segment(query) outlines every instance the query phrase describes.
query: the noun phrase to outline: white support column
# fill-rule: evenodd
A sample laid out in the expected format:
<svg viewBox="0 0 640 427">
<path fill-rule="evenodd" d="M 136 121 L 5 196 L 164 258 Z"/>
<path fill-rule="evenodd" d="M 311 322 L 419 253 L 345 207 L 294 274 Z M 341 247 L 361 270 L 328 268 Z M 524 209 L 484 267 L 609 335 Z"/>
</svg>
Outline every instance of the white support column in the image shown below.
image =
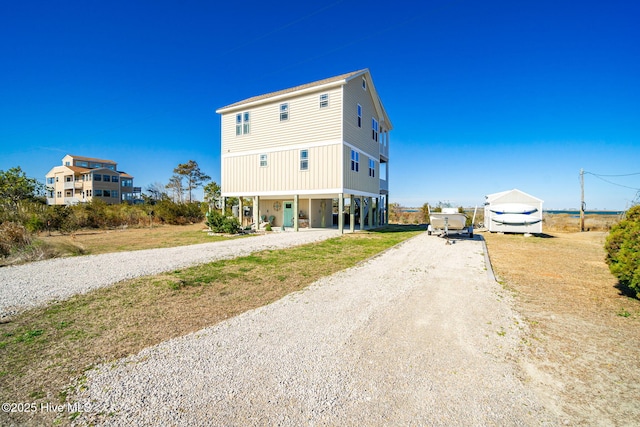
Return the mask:
<svg viewBox="0 0 640 427">
<path fill-rule="evenodd" d="M 344 232 L 344 195 L 343 193 L 339 193 L 338 198 L 338 228 L 341 234 L 345 233 Z"/>
<path fill-rule="evenodd" d="M 373 220 L 373 200 L 372 196 L 367 198 L 368 202 L 368 222 L 369 228 L 373 228 L 374 227 Z"/>
<path fill-rule="evenodd" d="M 350 194 L 350 211 L 349 209 L 350 215 L 350 231 L 352 234 L 355 230 L 355 198 L 353 194 Z"/>
<path fill-rule="evenodd" d="M 259 196 L 254 196 L 253 201 L 253 222 L 255 225 L 255 230 L 258 231 L 259 229 Z"/>
<path fill-rule="evenodd" d="M 359 221 L 360 219 L 360 229 L 362 232 L 365 228 L 364 201 L 365 200 L 364 196 L 360 196 L 359 198 L 360 212 Z"/>
<path fill-rule="evenodd" d="M 243 207 L 243 198 L 239 196 L 238 216 L 238 219 L 241 227 L 243 230 L 244 226 L 244 222 Z"/>
<path fill-rule="evenodd" d="M 294 225 L 294 231 L 299 231 L 299 195 L 295 193 L 294 200 L 294 204 L 293 208 L 294 212 L 294 221 L 293 219 Z"/>
</svg>

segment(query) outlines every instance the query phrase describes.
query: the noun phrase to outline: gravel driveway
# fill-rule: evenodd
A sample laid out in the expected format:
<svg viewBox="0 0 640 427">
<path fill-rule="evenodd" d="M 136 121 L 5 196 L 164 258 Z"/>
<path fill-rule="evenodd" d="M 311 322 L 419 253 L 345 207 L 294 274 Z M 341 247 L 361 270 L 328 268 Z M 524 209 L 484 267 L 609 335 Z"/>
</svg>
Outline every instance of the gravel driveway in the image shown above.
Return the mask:
<svg viewBox="0 0 640 427">
<path fill-rule="evenodd" d="M 449 246 L 440 238 L 423 233 L 356 267 L 323 278 L 306 289 L 203 330 L 146 349 L 135 355 L 88 371 L 77 394 L 69 396 L 69 401 L 89 410 L 74 421 L 79 425 L 94 423 L 117 426 L 188 425 L 200 426 L 398 425 L 463 426 L 558 425 L 557 420 L 541 406 L 540 401 L 523 381 L 517 362 L 522 325 L 505 291 L 488 277 L 481 240 L 458 240 Z"/>
<path fill-rule="evenodd" d="M 121 281 L 145 275 L 151 275 L 199 264 L 242 256 L 265 249 L 277 249 L 322 240 L 340 235 L 337 230 L 323 229 L 308 229 L 301 232 L 272 233 L 259 236 L 186 246 L 63 258 L 52 259 L 20 265 L 0 268 L 0 318 L 13 315 L 25 309 L 56 300 L 63 300 L 75 294 L 83 293 Z"/>
</svg>

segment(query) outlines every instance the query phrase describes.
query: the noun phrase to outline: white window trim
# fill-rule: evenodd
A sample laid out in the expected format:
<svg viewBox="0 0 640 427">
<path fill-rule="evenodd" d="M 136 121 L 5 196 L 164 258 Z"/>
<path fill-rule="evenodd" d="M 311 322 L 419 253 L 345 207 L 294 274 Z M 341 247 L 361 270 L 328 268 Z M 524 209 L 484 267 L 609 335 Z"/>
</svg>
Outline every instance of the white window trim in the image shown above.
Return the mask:
<svg viewBox="0 0 640 427">
<path fill-rule="evenodd" d="M 300 171 L 308 171 L 309 169 L 309 150 L 307 149 L 301 149 L 299 154 L 300 160 Z M 303 168 L 303 164 L 306 164 L 306 167 Z M 307 156 L 303 157 L 303 153 L 307 154 L 305 155 Z"/>
<path fill-rule="evenodd" d="M 281 103 L 279 107 L 280 122 L 289 120 L 289 104 L 288 102 L 286 103 Z"/>
<path fill-rule="evenodd" d="M 360 154 L 357 150 L 353 149 L 351 149 L 351 156 L 350 158 L 351 162 L 350 166 L 350 170 L 357 173 L 359 172 L 359 154 Z"/>
<path fill-rule="evenodd" d="M 268 165 L 268 154 L 260 154 L 259 157 L 259 161 L 260 167 L 267 167 Z"/>
<path fill-rule="evenodd" d="M 321 109 L 328 108 L 329 106 L 329 95 L 328 93 L 324 93 L 319 95 L 319 108 Z M 324 96 L 324 100 L 323 98 Z"/>
<path fill-rule="evenodd" d="M 359 104 L 357 104 L 357 125 L 360 129 L 362 126 L 362 106 Z"/>
</svg>

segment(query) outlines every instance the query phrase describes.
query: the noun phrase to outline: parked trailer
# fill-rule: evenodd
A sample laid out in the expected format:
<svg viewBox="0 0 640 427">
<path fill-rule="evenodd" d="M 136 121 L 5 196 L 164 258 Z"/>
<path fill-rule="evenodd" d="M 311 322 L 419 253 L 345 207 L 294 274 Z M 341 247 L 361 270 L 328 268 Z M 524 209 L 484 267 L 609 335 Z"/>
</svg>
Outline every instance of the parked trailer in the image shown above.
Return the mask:
<svg viewBox="0 0 640 427">
<path fill-rule="evenodd" d="M 471 239 L 473 236 L 473 224 L 465 227 L 467 218 L 466 214 L 458 212 L 458 210 L 454 208 L 443 208 L 441 212 L 431 212 L 428 206 L 430 221 L 427 230 L 428 235 L 437 234 L 441 237 L 447 237 L 453 234 L 468 234 Z M 474 216 L 473 220 L 475 220 L 475 210 L 474 212 Z"/>
</svg>

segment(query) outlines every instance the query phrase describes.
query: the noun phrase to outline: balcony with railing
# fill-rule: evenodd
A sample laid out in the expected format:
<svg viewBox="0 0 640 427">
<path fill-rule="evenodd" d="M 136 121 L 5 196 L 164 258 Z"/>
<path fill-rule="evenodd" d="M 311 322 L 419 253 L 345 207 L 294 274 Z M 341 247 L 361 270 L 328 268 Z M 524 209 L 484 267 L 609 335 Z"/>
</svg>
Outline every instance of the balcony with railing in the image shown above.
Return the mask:
<svg viewBox="0 0 640 427">
<path fill-rule="evenodd" d="M 389 133 L 388 131 L 384 131 L 380 133 L 379 144 L 379 148 L 380 160 L 383 161 L 388 161 L 389 159 Z"/>
</svg>

